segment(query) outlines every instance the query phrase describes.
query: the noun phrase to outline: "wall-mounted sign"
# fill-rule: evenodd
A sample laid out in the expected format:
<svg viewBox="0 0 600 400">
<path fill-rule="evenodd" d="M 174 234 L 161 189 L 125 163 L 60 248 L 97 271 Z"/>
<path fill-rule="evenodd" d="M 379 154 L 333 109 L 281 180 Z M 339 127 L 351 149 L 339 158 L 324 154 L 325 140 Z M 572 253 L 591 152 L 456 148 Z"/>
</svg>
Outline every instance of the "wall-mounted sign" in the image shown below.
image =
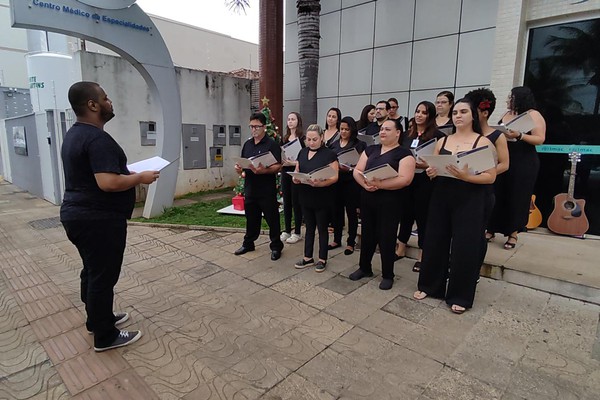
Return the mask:
<svg viewBox="0 0 600 400">
<path fill-rule="evenodd" d="M 101 8 L 106 9 L 121 9 L 126 8 L 134 4 L 137 0 L 76 0 L 93 7 Z"/>
<path fill-rule="evenodd" d="M 150 32 L 151 28 L 150 26 L 140 24 L 133 21 L 123 19 L 115 18 L 95 12 L 97 10 L 88 10 L 85 6 L 81 9 L 56 2 L 33 0 L 31 4 L 35 7 L 43 9 L 49 13 L 59 13 L 68 14 L 74 17 L 87 19 L 91 22 L 102 23 L 106 23 L 112 25 L 116 25 L 141 31 Z M 83 5 L 87 5 L 108 10 L 121 9 L 129 7 L 135 3 L 135 0 L 115 0 L 111 1 L 107 0 L 77 0 Z"/>
<path fill-rule="evenodd" d="M 35 89 L 33 88 L 41 89 L 39 88 L 43 89 L 45 85 L 44 82 L 38 82 L 36 76 L 32 76 L 30 77 L 29 78 L 29 85 L 30 89 Z"/>
</svg>

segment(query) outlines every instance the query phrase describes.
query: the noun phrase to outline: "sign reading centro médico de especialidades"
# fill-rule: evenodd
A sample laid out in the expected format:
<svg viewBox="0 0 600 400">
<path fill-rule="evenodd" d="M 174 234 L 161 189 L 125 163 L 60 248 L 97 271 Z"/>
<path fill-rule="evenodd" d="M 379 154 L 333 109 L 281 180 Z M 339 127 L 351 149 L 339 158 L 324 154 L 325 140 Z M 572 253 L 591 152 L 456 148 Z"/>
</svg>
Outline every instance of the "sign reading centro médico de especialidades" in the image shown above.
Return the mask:
<svg viewBox="0 0 600 400">
<path fill-rule="evenodd" d="M 149 32 L 151 28 L 147 26 L 124 20 L 112 18 L 104 15 L 100 15 L 96 13 L 92 14 L 84 10 L 55 3 L 36 0 L 32 1 L 33 6 L 43 8 L 49 11 L 66 13 L 75 16 L 81 17 L 92 20 L 96 22 L 103 22 L 137 30 Z"/>
</svg>

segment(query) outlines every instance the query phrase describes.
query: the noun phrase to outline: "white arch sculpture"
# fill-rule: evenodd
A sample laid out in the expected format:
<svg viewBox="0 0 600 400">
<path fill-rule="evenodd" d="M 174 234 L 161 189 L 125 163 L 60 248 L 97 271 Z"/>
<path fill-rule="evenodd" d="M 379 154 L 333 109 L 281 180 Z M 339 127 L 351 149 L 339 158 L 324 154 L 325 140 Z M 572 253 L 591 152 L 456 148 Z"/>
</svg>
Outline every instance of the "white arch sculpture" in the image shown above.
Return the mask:
<svg viewBox="0 0 600 400">
<path fill-rule="evenodd" d="M 142 215 L 147 218 L 161 214 L 166 207 L 172 206 L 178 172 L 181 143 L 181 103 L 174 65 L 165 43 L 151 19 L 133 0 L 10 0 L 12 26 L 22 28 L 55 32 L 95 42 L 115 52 L 128 61 L 138 70 L 145 80 L 152 96 L 162 111 L 157 114 L 156 122 L 157 136 L 157 155 L 173 162 L 161 171 L 161 179 L 151 185 Z"/>
</svg>

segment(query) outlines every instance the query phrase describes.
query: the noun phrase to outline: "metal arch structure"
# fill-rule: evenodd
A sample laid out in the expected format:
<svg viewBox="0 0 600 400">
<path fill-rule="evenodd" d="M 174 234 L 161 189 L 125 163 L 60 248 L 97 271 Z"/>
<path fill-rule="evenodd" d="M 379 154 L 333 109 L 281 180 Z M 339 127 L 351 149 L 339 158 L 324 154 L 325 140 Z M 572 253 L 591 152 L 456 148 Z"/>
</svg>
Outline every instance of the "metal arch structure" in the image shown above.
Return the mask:
<svg viewBox="0 0 600 400">
<path fill-rule="evenodd" d="M 145 80 L 151 95 L 160 108 L 156 118 L 157 138 L 157 155 L 171 162 L 161 173 L 161 178 L 150 186 L 143 212 L 144 217 L 149 218 L 161 214 L 165 208 L 172 205 L 176 187 L 181 144 L 181 127 L 182 115 L 180 94 L 174 65 L 166 45 L 158 30 L 148 15 L 132 0 L 53 0 L 49 1 L 31 0 L 10 0 L 11 19 L 13 27 L 54 32 L 95 42 L 115 52 L 132 64 Z M 104 4 L 105 8 L 94 6 L 98 4 Z"/>
</svg>

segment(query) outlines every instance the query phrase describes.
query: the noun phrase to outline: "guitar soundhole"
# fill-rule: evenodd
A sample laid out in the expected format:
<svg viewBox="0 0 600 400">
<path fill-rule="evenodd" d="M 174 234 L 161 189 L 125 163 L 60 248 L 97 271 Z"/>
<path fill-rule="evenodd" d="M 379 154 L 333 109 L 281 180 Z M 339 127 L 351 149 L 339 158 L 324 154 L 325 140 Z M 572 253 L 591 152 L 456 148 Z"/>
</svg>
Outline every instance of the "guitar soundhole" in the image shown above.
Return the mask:
<svg viewBox="0 0 600 400">
<path fill-rule="evenodd" d="M 567 210 L 573 210 L 575 207 L 575 203 L 571 201 L 568 201 L 564 203 L 564 208 Z"/>
</svg>

